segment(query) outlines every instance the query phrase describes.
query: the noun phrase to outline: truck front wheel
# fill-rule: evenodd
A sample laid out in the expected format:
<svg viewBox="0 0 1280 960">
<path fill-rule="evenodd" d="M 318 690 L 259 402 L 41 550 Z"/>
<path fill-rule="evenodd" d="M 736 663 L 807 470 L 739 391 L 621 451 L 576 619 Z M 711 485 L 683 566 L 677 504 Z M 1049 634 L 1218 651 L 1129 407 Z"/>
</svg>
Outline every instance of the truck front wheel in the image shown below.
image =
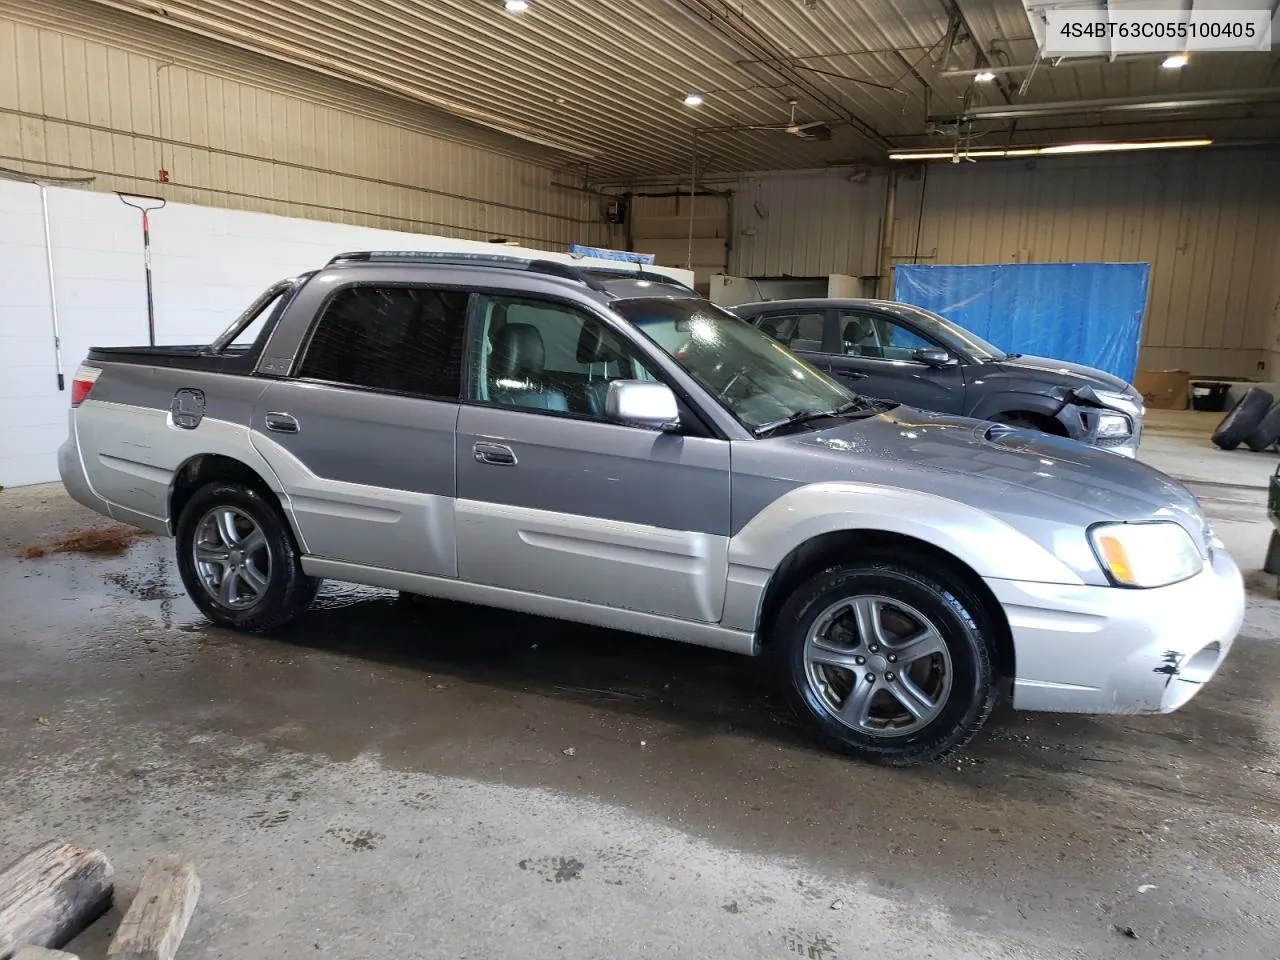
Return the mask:
<svg viewBox="0 0 1280 960">
<path fill-rule="evenodd" d="M 230 481 L 215 481 L 200 488 L 186 503 L 176 527 L 177 564 L 187 592 L 200 610 L 211 620 L 220 625 L 251 632 L 263 631 L 282 625 L 307 608 L 316 595 L 320 581 L 307 576 L 301 568 L 301 554 L 291 532 L 276 506 L 254 487 Z"/>
<path fill-rule="evenodd" d="M 892 765 L 910 765 L 938 760 L 962 746 L 981 728 L 996 702 L 998 687 L 994 641 L 982 627 L 986 620 L 978 600 L 936 565 L 896 558 L 862 560 L 826 570 L 800 585 L 780 610 L 771 642 L 781 662 L 778 672 L 789 704 L 828 746 L 865 760 Z"/>
</svg>

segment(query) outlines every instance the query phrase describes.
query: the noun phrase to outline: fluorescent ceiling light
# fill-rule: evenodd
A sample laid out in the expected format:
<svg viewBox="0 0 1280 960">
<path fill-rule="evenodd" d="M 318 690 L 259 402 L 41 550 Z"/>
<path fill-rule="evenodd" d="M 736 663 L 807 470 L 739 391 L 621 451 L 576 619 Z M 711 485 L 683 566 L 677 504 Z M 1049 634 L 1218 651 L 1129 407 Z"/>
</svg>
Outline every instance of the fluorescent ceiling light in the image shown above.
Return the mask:
<svg viewBox="0 0 1280 960">
<path fill-rule="evenodd" d="M 1025 148 L 898 152 L 889 154 L 889 159 L 901 161 L 1010 158 L 1040 156 L 1138 151 L 1143 150 L 1202 147 L 1213 144 L 1213 139 L 1193 139 L 1148 141 L 1124 141 L 1081 143 Z"/>
<path fill-rule="evenodd" d="M 1166 69 L 1180 69 L 1186 66 L 1189 62 L 1189 57 L 1184 54 L 1173 54 L 1166 58 L 1162 63 L 1162 67 Z"/>
<path fill-rule="evenodd" d="M 985 71 L 974 75 L 974 82 L 981 83 L 986 83 L 994 81 L 996 77 L 995 73 L 990 71 Z"/>
<path fill-rule="evenodd" d="M 1078 143 L 1043 147 L 1038 151 L 1042 154 L 1068 154 L 1114 152 L 1142 150 L 1199 147 L 1208 146 L 1213 143 L 1212 139 L 1191 139 L 1156 141 Z"/>
<path fill-rule="evenodd" d="M 702 95 L 695 93 L 690 93 L 685 96 L 683 100 L 684 105 L 691 107 L 701 106 L 704 101 Z"/>
<path fill-rule="evenodd" d="M 529 5 L 528 0 L 505 0 L 505 9 L 510 12 L 523 12 L 529 9 Z"/>
</svg>

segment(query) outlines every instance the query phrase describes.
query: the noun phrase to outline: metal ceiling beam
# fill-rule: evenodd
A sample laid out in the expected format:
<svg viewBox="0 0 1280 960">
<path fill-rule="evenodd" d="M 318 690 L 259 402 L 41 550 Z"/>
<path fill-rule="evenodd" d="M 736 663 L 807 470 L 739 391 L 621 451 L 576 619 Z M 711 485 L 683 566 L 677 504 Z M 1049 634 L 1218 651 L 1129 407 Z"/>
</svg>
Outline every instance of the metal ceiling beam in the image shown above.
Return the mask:
<svg viewBox="0 0 1280 960">
<path fill-rule="evenodd" d="M 958 116 L 928 118 L 933 123 L 953 123 L 965 120 L 1005 120 L 1099 113 L 1119 113 L 1181 110 L 1212 106 L 1229 106 L 1252 105 L 1280 101 L 1280 87 L 1274 87 L 1179 97 L 1153 96 L 1065 101 L 1046 103 L 975 107 Z"/>
<path fill-rule="evenodd" d="M 680 5 L 699 18 L 711 24 L 714 28 L 791 85 L 824 108 L 848 123 L 862 136 L 879 149 L 886 150 L 892 146 L 882 134 L 851 111 L 838 99 L 832 96 L 792 63 L 789 53 L 750 23 L 742 13 L 726 0 L 676 0 Z"/>
<path fill-rule="evenodd" d="M 982 68 L 992 66 L 992 60 L 985 46 L 975 33 L 966 16 L 959 0 L 943 0 L 943 8 L 951 19 L 959 22 L 968 38 L 969 42 L 975 49 L 975 66 L 980 73 Z M 995 85 L 1006 102 L 1012 104 L 1013 96 L 1003 79 L 997 76 Z"/>
<path fill-rule="evenodd" d="M 1055 69 L 1061 69 L 1122 63 L 1162 60 L 1170 55 L 1166 52 L 1156 54 L 1144 54 L 1124 55 L 1113 59 L 1109 57 L 1087 57 L 1054 59 L 1047 58 L 1037 63 L 1020 64 L 1007 66 L 991 65 L 969 69 L 956 69 L 940 71 L 938 76 L 945 78 L 957 78 L 970 77 L 989 71 L 999 75 L 1014 75 L 1026 73 L 1049 66 Z"/>
</svg>

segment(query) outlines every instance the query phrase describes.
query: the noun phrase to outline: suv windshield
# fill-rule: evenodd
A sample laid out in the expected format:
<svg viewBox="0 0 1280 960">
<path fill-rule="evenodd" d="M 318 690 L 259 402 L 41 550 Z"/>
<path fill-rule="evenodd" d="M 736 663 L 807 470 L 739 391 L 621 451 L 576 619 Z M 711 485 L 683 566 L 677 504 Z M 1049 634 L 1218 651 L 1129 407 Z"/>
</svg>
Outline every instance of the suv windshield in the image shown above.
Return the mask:
<svg viewBox="0 0 1280 960">
<path fill-rule="evenodd" d="M 1004 351 L 944 317 L 922 308 L 910 305 L 895 303 L 887 311 L 906 320 L 912 321 L 950 346 L 960 348 L 978 362 L 996 361 L 1011 358 Z"/>
<path fill-rule="evenodd" d="M 697 382 L 721 401 L 745 427 L 757 434 L 806 418 L 845 413 L 860 402 L 849 390 L 806 363 L 755 327 L 709 302 L 695 299 L 637 299 L 618 301 L 611 305 L 682 366 Z"/>
</svg>

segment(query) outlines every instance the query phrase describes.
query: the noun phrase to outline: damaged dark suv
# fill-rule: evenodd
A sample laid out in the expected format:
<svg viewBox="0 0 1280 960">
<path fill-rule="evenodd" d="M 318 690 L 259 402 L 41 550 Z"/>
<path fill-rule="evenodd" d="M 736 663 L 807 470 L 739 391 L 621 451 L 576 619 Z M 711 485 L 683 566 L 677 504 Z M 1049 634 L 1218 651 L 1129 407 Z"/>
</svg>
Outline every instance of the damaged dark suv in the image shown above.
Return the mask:
<svg viewBox="0 0 1280 960">
<path fill-rule="evenodd" d="M 864 299 L 807 299 L 760 302 L 733 307 L 733 312 L 752 323 L 816 367 L 842 381 L 859 395 L 903 403 L 919 408 L 1021 426 L 1071 438 L 1117 454 L 1136 457 L 1145 409 L 1141 395 L 1128 383 L 1101 370 L 1064 361 L 1005 352 L 945 318 L 918 307 L 902 303 Z"/>
</svg>

